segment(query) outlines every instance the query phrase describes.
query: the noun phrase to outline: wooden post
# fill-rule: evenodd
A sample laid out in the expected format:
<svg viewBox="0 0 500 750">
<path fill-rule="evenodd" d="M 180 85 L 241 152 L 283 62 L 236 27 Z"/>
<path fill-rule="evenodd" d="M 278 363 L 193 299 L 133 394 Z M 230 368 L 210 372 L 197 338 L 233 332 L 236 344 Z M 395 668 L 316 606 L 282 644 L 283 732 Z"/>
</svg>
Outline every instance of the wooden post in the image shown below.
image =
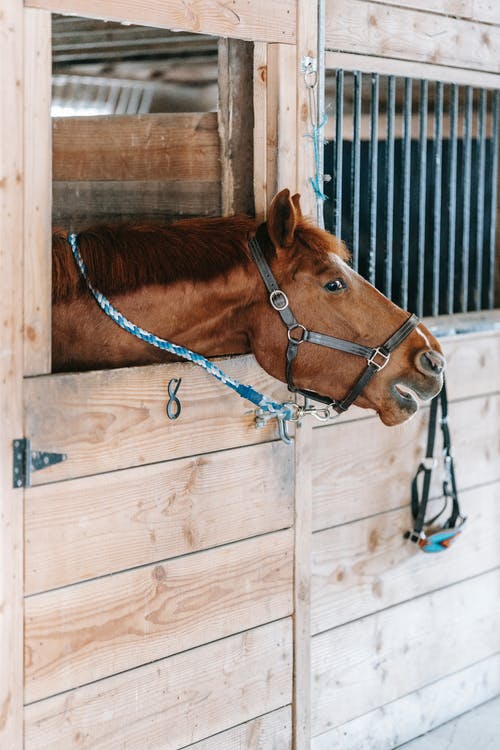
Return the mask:
<svg viewBox="0 0 500 750">
<path fill-rule="evenodd" d="M 0 88 L 2 95 L 0 110 L 0 407 L 1 421 L 0 444 L 0 747 L 10 750 L 21 750 L 23 744 L 22 729 L 23 683 L 23 601 L 22 597 L 23 575 L 22 527 L 23 513 L 23 491 L 12 487 L 12 441 L 22 435 L 23 303 L 23 40 L 23 0 L 0 0 Z"/>
<path fill-rule="evenodd" d="M 24 228 L 26 253 L 25 276 L 24 375 L 44 374 L 51 372 L 51 228 L 52 172 L 51 119 L 51 13 L 42 10 L 26 9 L 24 17 L 25 59 L 24 69 L 25 91 L 24 170 Z"/>
<path fill-rule="evenodd" d="M 221 153 L 222 185 L 221 205 L 223 215 L 242 213 L 252 214 L 254 208 L 253 193 L 253 43 L 230 39 L 221 39 L 218 46 L 219 128 Z"/>
</svg>

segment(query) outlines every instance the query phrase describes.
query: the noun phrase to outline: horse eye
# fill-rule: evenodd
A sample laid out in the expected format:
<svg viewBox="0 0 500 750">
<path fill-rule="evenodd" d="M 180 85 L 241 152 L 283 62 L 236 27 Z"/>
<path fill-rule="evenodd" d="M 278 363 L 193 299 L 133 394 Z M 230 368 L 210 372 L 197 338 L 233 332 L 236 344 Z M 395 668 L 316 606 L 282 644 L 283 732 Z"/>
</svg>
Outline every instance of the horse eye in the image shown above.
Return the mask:
<svg viewBox="0 0 500 750">
<path fill-rule="evenodd" d="M 338 278 L 338 279 L 331 280 L 324 285 L 325 290 L 329 292 L 337 293 L 342 291 L 347 288 L 345 283 L 343 279 Z"/>
</svg>

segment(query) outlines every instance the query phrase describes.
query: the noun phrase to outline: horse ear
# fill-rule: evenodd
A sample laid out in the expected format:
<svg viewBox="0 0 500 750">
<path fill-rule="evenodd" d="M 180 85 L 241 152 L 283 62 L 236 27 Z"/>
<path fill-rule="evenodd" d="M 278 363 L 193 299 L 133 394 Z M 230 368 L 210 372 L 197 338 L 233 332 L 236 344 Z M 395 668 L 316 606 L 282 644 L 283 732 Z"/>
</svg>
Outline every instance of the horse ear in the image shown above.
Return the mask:
<svg viewBox="0 0 500 750">
<path fill-rule="evenodd" d="M 300 205 L 300 195 L 301 194 L 297 193 L 296 194 L 292 196 L 292 202 L 294 206 L 296 213 L 298 217 L 302 217 L 302 213 Z"/>
<path fill-rule="evenodd" d="M 295 231 L 300 215 L 300 207 L 298 201 L 300 196 L 296 195 L 291 198 L 289 189 L 284 189 L 277 194 L 273 199 L 270 206 L 267 221 L 268 232 L 273 245 L 277 248 L 288 248 L 293 244 Z"/>
</svg>

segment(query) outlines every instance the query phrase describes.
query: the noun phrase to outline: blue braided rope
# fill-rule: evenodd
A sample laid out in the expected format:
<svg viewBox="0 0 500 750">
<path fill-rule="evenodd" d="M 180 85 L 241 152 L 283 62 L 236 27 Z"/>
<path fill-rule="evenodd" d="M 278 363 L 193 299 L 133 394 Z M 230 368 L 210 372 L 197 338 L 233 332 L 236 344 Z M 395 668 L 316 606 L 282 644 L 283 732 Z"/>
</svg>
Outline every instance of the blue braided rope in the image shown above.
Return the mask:
<svg viewBox="0 0 500 750">
<path fill-rule="evenodd" d="M 293 415 L 293 407 L 283 403 L 279 403 L 258 391 L 251 386 L 242 384 L 229 376 L 213 363 L 203 356 L 184 347 L 158 337 L 134 324 L 115 308 L 105 296 L 94 287 L 88 277 L 86 267 L 78 247 L 78 235 L 72 232 L 67 238 L 76 263 L 94 298 L 99 306 L 116 324 L 129 333 L 153 346 L 187 360 L 205 369 L 208 373 L 233 390 L 241 397 L 249 401 L 271 416 L 281 419 L 290 419 Z"/>
<path fill-rule="evenodd" d="M 312 139 L 313 145 L 315 169 L 315 173 L 314 178 L 310 176 L 309 181 L 312 186 L 317 199 L 324 201 L 327 200 L 327 196 L 323 191 L 321 185 L 323 179 L 319 172 L 320 156 L 320 146 L 322 146 L 323 142 L 322 132 L 328 118 L 325 116 L 320 124 L 312 126 L 312 133 L 307 136 Z"/>
</svg>

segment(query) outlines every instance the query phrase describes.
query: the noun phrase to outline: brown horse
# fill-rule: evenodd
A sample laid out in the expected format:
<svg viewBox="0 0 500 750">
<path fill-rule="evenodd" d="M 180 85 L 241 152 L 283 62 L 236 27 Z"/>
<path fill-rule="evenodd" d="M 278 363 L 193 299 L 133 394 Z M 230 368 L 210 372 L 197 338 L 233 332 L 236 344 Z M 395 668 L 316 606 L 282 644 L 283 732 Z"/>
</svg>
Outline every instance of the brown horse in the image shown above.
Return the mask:
<svg viewBox="0 0 500 750">
<path fill-rule="evenodd" d="M 341 241 L 308 223 L 301 215 L 298 195 L 291 197 L 288 190 L 282 190 L 271 203 L 267 222 L 258 227 L 253 219 L 242 217 L 182 221 L 170 226 L 142 225 L 100 226 L 81 232 L 77 238 L 91 281 L 128 319 L 161 337 L 208 356 L 253 352 L 260 365 L 272 376 L 285 382 L 286 327 L 273 307 L 257 267 L 250 258 L 248 240 L 256 234 L 268 262 L 299 323 L 309 329 L 371 347 L 382 345 L 409 317 L 349 267 L 347 250 Z M 169 356 L 123 331 L 97 307 L 74 263 L 65 233 L 58 231 L 53 234 L 53 370 L 58 371 L 116 367 L 168 361 Z M 407 420 L 419 407 L 414 395 L 426 400 L 440 392 L 444 362 L 438 342 L 422 324 L 418 325 L 392 354 L 387 366 L 375 375 L 354 402 L 361 407 L 375 409 L 384 423 L 391 426 Z M 324 394 L 333 399 L 342 399 L 366 367 L 366 362 L 354 355 L 303 341 L 293 365 L 295 386 Z"/>
</svg>

